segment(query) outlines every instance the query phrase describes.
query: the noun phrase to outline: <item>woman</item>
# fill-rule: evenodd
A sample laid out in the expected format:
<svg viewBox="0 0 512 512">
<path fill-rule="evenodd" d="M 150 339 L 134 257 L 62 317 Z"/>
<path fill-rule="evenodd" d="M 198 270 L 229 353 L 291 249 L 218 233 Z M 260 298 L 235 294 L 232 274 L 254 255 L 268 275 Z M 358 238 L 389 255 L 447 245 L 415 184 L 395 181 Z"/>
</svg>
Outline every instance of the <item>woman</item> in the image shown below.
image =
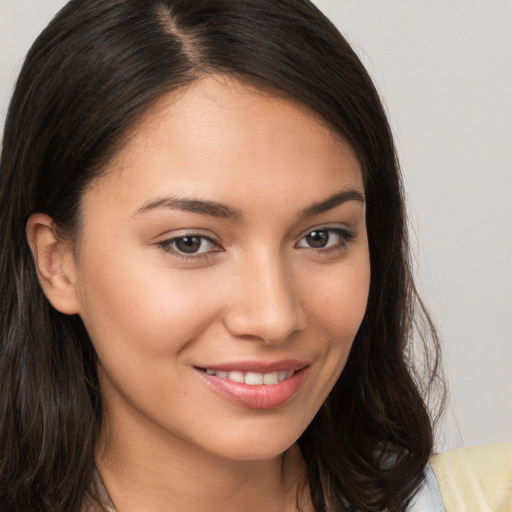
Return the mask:
<svg viewBox="0 0 512 512">
<path fill-rule="evenodd" d="M 433 450 L 431 415 L 424 404 L 439 375 L 437 338 L 411 281 L 401 183 L 390 130 L 376 92 L 360 61 L 332 24 L 307 0 L 194 0 L 72 0 L 49 25 L 28 53 L 9 109 L 1 163 L 1 339 L 0 502 L 6 510 L 75 511 L 110 507 L 122 512 L 133 510 L 413 510 L 435 486 L 426 467 Z M 415 325 L 423 325 L 422 339 L 430 341 L 424 373 L 414 367 L 411 340 Z"/>
</svg>

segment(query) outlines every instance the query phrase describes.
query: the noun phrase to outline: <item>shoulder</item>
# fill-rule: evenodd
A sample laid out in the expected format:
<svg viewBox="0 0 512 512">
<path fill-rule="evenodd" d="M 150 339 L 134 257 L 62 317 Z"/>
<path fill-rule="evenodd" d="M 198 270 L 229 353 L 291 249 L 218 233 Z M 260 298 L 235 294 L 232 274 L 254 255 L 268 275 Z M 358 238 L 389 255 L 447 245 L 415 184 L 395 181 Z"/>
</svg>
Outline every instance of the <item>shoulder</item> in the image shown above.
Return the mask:
<svg viewBox="0 0 512 512">
<path fill-rule="evenodd" d="M 479 510 L 493 512 L 512 512 L 512 442 L 502 442 L 476 447 L 471 447 L 454 450 L 439 454 L 432 457 L 430 464 L 435 476 L 446 512 L 459 512 Z"/>
</svg>

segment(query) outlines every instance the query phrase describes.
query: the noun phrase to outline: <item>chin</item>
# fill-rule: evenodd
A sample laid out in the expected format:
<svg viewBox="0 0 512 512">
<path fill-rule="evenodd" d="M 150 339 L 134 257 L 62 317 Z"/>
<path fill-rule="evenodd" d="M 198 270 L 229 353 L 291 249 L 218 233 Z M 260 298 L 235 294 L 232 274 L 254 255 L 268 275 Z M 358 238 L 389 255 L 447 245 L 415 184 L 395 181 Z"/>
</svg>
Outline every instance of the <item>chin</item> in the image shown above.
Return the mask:
<svg viewBox="0 0 512 512">
<path fill-rule="evenodd" d="M 209 444 L 211 448 L 207 451 L 213 452 L 217 456 L 227 460 L 238 461 L 256 461 L 269 460 L 280 456 L 294 444 L 303 432 L 303 429 L 291 428 L 289 424 L 283 426 L 269 425 L 267 421 L 265 425 L 252 425 L 248 428 L 234 428 L 226 429 L 211 438 Z"/>
<path fill-rule="evenodd" d="M 222 454 L 218 454 L 227 460 L 236 461 L 234 462 L 264 461 L 271 460 L 281 456 L 285 452 L 292 446 L 294 445 L 295 441 L 291 442 L 285 443 L 272 443 L 267 445 L 253 446 L 249 445 L 246 443 L 240 446 L 234 446 L 226 447 Z"/>
</svg>

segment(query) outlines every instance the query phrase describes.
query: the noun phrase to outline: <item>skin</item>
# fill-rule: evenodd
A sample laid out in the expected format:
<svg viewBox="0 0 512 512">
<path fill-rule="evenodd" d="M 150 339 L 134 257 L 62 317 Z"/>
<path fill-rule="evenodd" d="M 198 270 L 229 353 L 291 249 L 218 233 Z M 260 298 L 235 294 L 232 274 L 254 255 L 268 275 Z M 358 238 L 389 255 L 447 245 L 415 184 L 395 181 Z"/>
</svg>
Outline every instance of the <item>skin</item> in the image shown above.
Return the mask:
<svg viewBox="0 0 512 512">
<path fill-rule="evenodd" d="M 81 232 L 72 246 L 56 239 L 49 219 L 37 213 L 30 220 L 26 231 L 37 263 L 41 285 L 53 305 L 62 312 L 80 314 L 98 354 L 98 370 L 104 406 L 104 420 L 96 455 L 97 465 L 118 511 L 200 511 L 213 509 L 227 511 L 295 510 L 297 493 L 305 510 L 311 510 L 304 481 L 304 465 L 295 443 L 323 403 L 342 370 L 365 311 L 370 275 L 364 201 L 353 197 L 364 196 L 361 168 L 351 148 L 304 106 L 226 78 L 210 75 L 163 99 L 133 129 L 127 143 L 99 179 L 85 191 L 81 207 Z M 248 408 L 232 402 L 207 385 L 197 369 L 239 361 L 271 362 L 285 359 L 307 361 L 304 381 L 292 398 L 282 405 L 268 409 Z M 227 218 L 156 204 L 165 197 L 213 201 L 237 210 L 239 216 Z M 177 238 L 189 234 L 201 237 L 199 252 L 183 256 L 177 248 Z M 312 212 L 310 207 L 346 190 L 354 196 L 321 212 Z M 311 247 L 311 231 L 322 230 L 327 247 Z"/>
</svg>

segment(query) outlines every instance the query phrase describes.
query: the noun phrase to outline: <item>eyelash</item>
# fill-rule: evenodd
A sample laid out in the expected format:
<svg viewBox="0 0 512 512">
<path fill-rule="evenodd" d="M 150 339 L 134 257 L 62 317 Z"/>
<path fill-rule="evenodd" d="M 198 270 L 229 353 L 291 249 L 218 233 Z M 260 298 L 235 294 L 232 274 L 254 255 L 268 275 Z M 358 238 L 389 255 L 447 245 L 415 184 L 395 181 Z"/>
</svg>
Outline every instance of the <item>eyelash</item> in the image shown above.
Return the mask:
<svg viewBox="0 0 512 512">
<path fill-rule="evenodd" d="M 303 248 L 324 254 L 330 253 L 332 251 L 338 251 L 346 248 L 348 244 L 354 240 L 356 236 L 355 233 L 344 228 L 324 227 L 319 227 L 311 230 L 301 237 L 299 242 L 316 233 L 327 233 L 329 237 L 327 243 L 330 243 L 332 235 L 338 237 L 339 241 L 332 245 L 318 248 L 307 246 Z"/>
<path fill-rule="evenodd" d="M 187 239 L 199 239 L 202 247 L 205 241 L 217 247 L 219 245 L 211 238 L 202 234 L 192 233 L 188 233 L 181 236 L 170 238 L 157 243 L 157 245 L 165 251 L 177 256 L 186 260 L 191 259 L 206 258 L 214 256 L 216 252 L 221 252 L 221 249 L 204 252 L 195 252 L 187 253 L 182 251 L 175 247 L 178 242 Z"/>
<path fill-rule="evenodd" d="M 192 233 L 188 233 L 181 236 L 170 238 L 157 243 L 163 250 L 186 260 L 212 257 L 219 252 L 223 252 L 216 242 L 211 238 L 202 234 Z M 355 239 L 355 233 L 343 228 L 323 227 L 312 229 L 302 236 L 296 246 L 319 253 L 324 254 L 345 249 L 347 245 Z M 327 243 L 329 243 L 333 235 L 339 237 L 340 241 L 333 245 L 323 247 L 299 246 L 298 244 L 307 237 L 315 233 L 327 233 L 329 237 Z M 195 239 L 200 240 L 200 247 L 207 242 L 217 247 L 217 250 L 200 252 L 195 252 L 187 253 L 177 248 L 176 244 L 186 239 Z"/>
</svg>

